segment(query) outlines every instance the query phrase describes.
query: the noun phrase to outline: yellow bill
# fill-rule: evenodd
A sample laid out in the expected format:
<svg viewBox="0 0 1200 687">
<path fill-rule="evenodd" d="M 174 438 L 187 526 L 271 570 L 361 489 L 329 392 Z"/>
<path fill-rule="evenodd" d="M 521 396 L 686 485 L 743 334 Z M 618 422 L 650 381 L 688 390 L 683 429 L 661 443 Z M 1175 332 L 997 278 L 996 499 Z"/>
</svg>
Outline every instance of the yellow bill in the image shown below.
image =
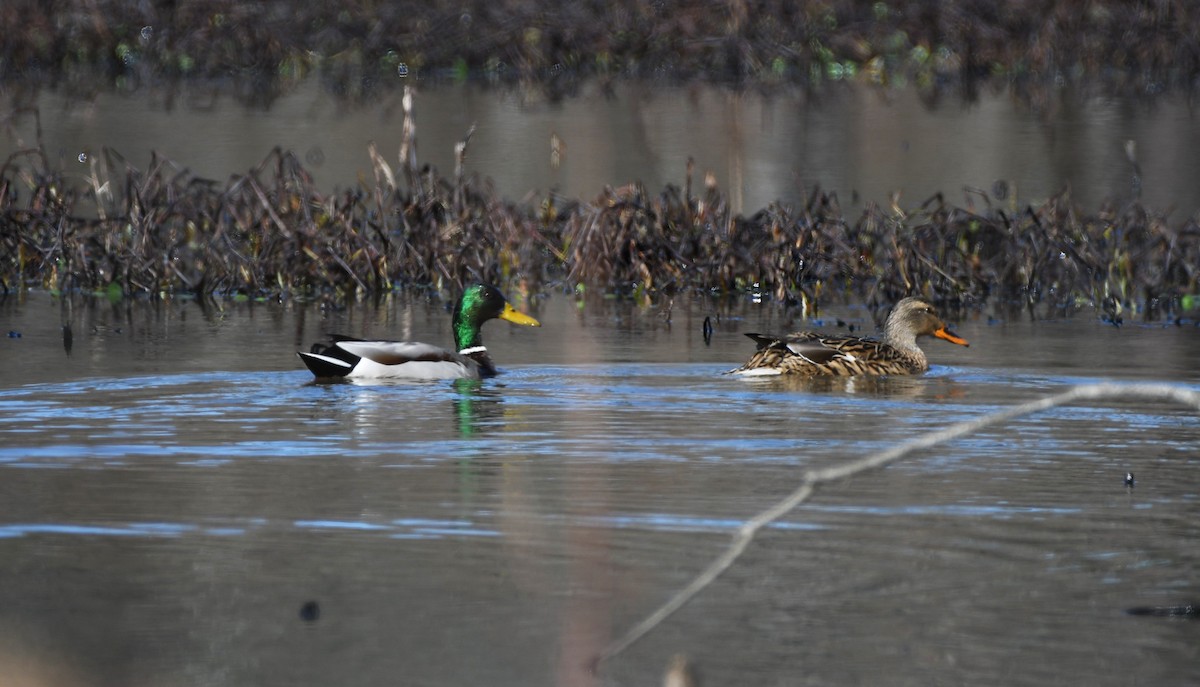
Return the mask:
<svg viewBox="0 0 1200 687">
<path fill-rule="evenodd" d="M 541 326 L 540 322 L 534 318 L 518 311 L 511 305 L 511 304 L 506 303 L 504 309 L 498 317 L 516 324 L 538 327 Z"/>
</svg>

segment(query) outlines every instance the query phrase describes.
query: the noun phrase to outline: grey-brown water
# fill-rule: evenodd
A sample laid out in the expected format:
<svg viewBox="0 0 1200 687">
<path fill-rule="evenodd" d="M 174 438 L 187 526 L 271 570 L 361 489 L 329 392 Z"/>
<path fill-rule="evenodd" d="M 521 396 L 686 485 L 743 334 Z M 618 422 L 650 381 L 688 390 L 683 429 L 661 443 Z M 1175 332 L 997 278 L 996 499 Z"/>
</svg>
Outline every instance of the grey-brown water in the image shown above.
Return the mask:
<svg viewBox="0 0 1200 687">
<path fill-rule="evenodd" d="M 1164 380 L 1200 388 L 1200 330 L 1193 326 L 1105 325 L 1090 316 L 1035 322 L 974 316 L 954 324 L 971 348 L 926 343 L 934 368 L 924 377 L 817 384 L 750 382 L 720 375 L 752 350 L 742 333 L 844 323 L 872 331 L 870 313 L 854 307 L 830 308 L 817 323 L 792 322 L 775 306 L 677 298 L 671 309 L 553 296 L 534 307 L 543 329 L 488 323 L 483 334 L 504 374 L 480 384 L 314 384 L 293 353 L 330 332 L 448 342 L 448 316 L 442 304 L 404 295 L 335 312 L 298 304 L 119 303 L 33 293 L 0 300 L 0 422 L 0 673 L 58 685 L 326 684 L 493 685 L 655 684 L 673 653 L 692 656 L 706 685 L 885 684 L 1190 684 L 1200 679 L 1200 623 L 1126 614 L 1129 607 L 1182 605 L 1200 599 L 1197 511 L 1200 417 L 1151 403 L 1064 408 L 985 432 L 826 490 L 767 530 L 730 572 L 647 638 L 591 675 L 587 660 L 703 568 L 743 522 L 793 488 L 806 467 L 836 464 L 934 429 L 1090 380 Z M 706 315 L 718 320 L 711 346 L 701 336 Z"/>
<path fill-rule="evenodd" d="M 816 185 L 837 193 L 845 209 L 870 201 L 885 204 L 898 192 L 901 207 L 912 208 L 939 191 L 959 205 L 980 198 L 963 187 L 978 188 L 1019 209 L 1070 187 L 1073 199 L 1092 211 L 1104 200 L 1127 201 L 1137 189 L 1150 208 L 1175 211 L 1174 222 L 1200 209 L 1200 158 L 1191 153 L 1200 146 L 1194 109 L 1186 99 L 1161 96 L 1149 103 L 1065 91 L 1050 105 L 1036 112 L 1000 92 L 984 92 L 969 103 L 953 96 L 925 102 L 914 89 L 884 90 L 862 85 L 835 86 L 815 96 L 736 93 L 717 87 L 666 87 L 660 84 L 620 84 L 608 91 L 592 85 L 571 99 L 548 103 L 535 93 L 452 85 L 418 89 L 415 101 L 419 158 L 450 174 L 454 168 L 454 146 L 474 124 L 465 170 L 493 179 L 498 193 L 513 199 L 556 191 L 570 198 L 593 199 L 605 187 L 641 181 L 653 192 L 668 183 L 683 185 L 688 159 L 695 159 L 697 188 L 707 170 L 730 195 L 736 211 L 751 214 L 774 201 L 802 202 Z M 183 88 L 178 92 L 98 93 L 86 103 L 45 90 L 33 99 L 0 94 L 0 113 L 19 103 L 38 108 L 50 161 L 87 178 L 91 160 L 110 147 L 144 170 L 155 151 L 199 175 L 222 180 L 258 165 L 276 145 L 299 154 L 325 189 L 352 187 L 361 173 L 371 180 L 370 141 L 394 165 L 403 122 L 399 91 L 367 104 L 346 104 L 311 81 L 266 109 L 248 108 L 199 88 Z M 6 121 L 8 135 L 0 138 L 0 156 L 37 143 L 35 121 L 27 112 Z M 1133 142 L 1139 168 L 1137 178 L 1126 154 L 1126 142 Z M 559 141 L 558 158 L 552 156 L 552 137 Z"/>
</svg>

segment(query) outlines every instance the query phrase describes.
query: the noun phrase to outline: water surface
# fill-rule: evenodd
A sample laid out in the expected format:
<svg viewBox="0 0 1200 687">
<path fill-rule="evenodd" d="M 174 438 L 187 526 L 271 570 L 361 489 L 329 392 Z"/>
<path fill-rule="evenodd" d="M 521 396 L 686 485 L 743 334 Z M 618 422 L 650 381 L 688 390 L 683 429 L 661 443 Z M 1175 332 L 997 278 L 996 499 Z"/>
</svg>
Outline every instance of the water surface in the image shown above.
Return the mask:
<svg viewBox="0 0 1200 687">
<path fill-rule="evenodd" d="M 406 295 L 336 311 L 298 304 L 110 303 L 32 293 L 0 302 L 0 347 L 6 365 L 0 371 L 0 667 L 70 685 L 257 684 L 654 684 L 672 654 L 688 653 L 711 684 L 887 684 L 1183 684 L 1200 680 L 1200 624 L 1127 615 L 1128 607 L 1196 602 L 1199 418 L 1179 409 L 1147 403 L 1063 408 L 974 436 L 829 488 L 767 530 L 730 572 L 646 639 L 593 675 L 582 669 L 588 659 L 702 569 L 743 522 L 796 486 L 804 468 L 839 463 L 962 419 L 1097 379 L 1172 381 L 1200 389 L 1200 331 L 1193 326 L 1105 325 L 1089 317 L 1036 322 L 971 316 L 955 325 L 972 347 L 926 344 L 935 368 L 923 377 L 816 384 L 740 380 L 720 375 L 749 355 L 752 344 L 739 333 L 847 323 L 873 330 L 870 312 L 831 307 L 818 322 L 800 323 L 772 306 L 677 298 L 671 309 L 555 296 L 534 305 L 541 330 L 490 322 L 483 334 L 505 374 L 479 384 L 314 384 L 293 353 L 329 331 L 447 341 L 449 317 L 441 303 Z M 705 315 L 719 321 L 711 346 L 700 335 Z"/>
<path fill-rule="evenodd" d="M 455 146 L 474 124 L 466 168 L 492 180 L 499 194 L 511 199 L 554 192 L 589 201 L 605 187 L 641 181 L 654 193 L 668 183 L 683 187 L 688 158 L 694 159 L 696 189 L 709 171 L 738 212 L 753 213 L 776 200 L 802 204 L 816 186 L 836 193 L 846 211 L 872 201 L 887 206 L 895 194 L 901 208 L 914 208 L 939 191 L 956 204 L 981 203 L 981 196 L 964 188 L 983 189 L 1002 207 L 1020 208 L 1067 189 L 1086 211 L 1096 211 L 1104 200 L 1128 201 L 1138 188 L 1145 202 L 1180 219 L 1200 210 L 1200 132 L 1191 103 L 1184 98 L 1112 98 L 1065 90 L 1037 110 L 1000 91 L 987 91 L 968 101 L 955 96 L 925 99 L 914 89 L 885 90 L 859 84 L 834 85 L 815 94 L 735 92 L 721 87 L 626 83 L 607 89 L 590 85 L 568 100 L 547 102 L 534 92 L 461 85 L 416 85 L 418 159 L 452 175 Z M 144 170 L 154 151 L 204 177 L 223 180 L 256 167 L 277 146 L 297 153 L 327 192 L 374 180 L 367 148 L 372 141 L 394 166 L 401 137 L 403 116 L 398 89 L 365 103 L 347 103 L 309 81 L 266 108 L 243 106 L 204 89 L 184 86 L 178 91 L 99 92 L 86 102 L 48 90 L 28 99 L 0 93 L 0 113 L 18 106 L 37 108 L 50 161 L 85 179 L 91 172 L 91 160 L 110 147 Z M 37 143 L 35 119 L 26 110 L 9 120 L 8 136 L 0 137 L 0 156 Z M 1126 157 L 1127 141 L 1134 144 L 1139 175 Z M 552 158 L 552 137 L 561 141 L 559 158 Z"/>
</svg>

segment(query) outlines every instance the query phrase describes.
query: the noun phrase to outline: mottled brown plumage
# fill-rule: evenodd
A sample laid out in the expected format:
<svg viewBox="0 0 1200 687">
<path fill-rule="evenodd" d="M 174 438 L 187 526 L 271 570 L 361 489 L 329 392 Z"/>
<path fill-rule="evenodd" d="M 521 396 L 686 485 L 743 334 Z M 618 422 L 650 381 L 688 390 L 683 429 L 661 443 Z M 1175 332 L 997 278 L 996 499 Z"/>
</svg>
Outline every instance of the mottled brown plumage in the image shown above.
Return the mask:
<svg viewBox="0 0 1200 687">
<path fill-rule="evenodd" d="M 845 335 L 827 335 L 811 332 L 799 332 L 780 337 L 750 333 L 746 335 L 758 342 L 758 349 L 748 362 L 730 373 L 748 376 L 784 375 L 819 376 L 880 375 L 903 375 L 924 373 L 929 367 L 926 356 L 916 343 L 919 336 L 932 336 L 965 346 L 969 343 L 948 329 L 931 304 L 920 298 L 910 297 L 902 300 L 894 307 L 885 324 L 883 335 L 879 340 Z"/>
</svg>

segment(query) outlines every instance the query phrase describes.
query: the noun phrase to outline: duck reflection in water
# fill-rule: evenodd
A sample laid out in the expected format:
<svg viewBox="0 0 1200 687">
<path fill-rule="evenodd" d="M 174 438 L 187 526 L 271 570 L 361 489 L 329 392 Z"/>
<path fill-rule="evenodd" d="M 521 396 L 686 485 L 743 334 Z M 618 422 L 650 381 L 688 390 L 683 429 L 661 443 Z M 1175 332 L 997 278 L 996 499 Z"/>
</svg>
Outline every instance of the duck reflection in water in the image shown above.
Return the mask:
<svg viewBox="0 0 1200 687">
<path fill-rule="evenodd" d="M 496 389 L 486 386 L 480 380 L 460 379 L 453 382 L 454 396 L 454 411 L 460 436 L 464 438 L 469 438 L 477 434 L 486 433 L 503 426 L 504 414 L 503 397 Z"/>
<path fill-rule="evenodd" d="M 916 398 L 929 395 L 941 396 L 941 390 L 950 395 L 956 395 L 955 391 L 945 389 L 941 383 L 954 387 L 953 380 L 939 377 L 917 376 L 880 376 L 864 375 L 842 376 L 817 376 L 783 375 L 779 376 L 754 377 L 747 379 L 757 387 L 809 393 L 843 393 L 849 395 L 890 398 Z"/>
</svg>

